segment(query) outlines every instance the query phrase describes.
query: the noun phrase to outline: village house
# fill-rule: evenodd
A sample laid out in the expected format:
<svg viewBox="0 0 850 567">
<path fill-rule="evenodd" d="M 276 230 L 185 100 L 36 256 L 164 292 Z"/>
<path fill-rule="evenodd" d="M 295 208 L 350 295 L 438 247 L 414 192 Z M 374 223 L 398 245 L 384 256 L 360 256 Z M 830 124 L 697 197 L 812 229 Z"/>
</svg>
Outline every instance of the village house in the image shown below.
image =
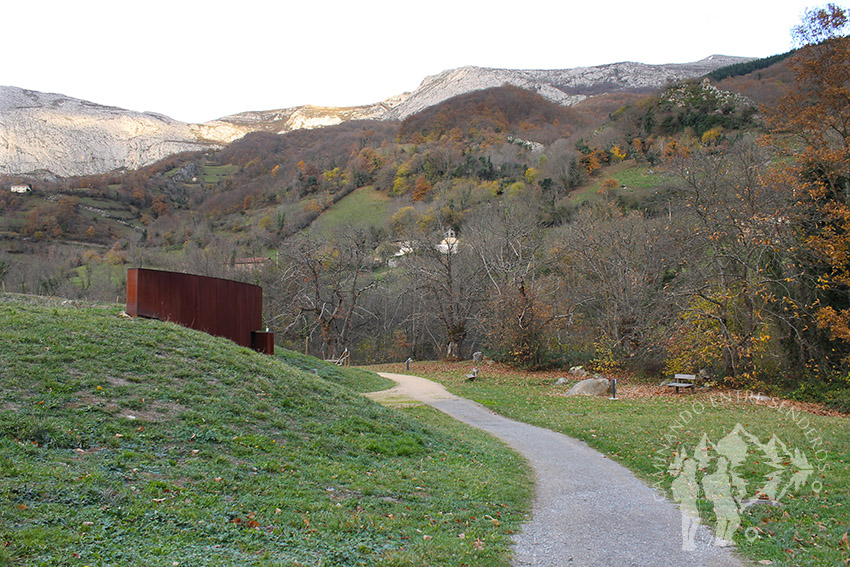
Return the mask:
<svg viewBox="0 0 850 567">
<path fill-rule="evenodd" d="M 437 250 L 444 255 L 457 253 L 459 241 L 454 230 L 448 229 L 445 233 L 445 238 L 436 247 Z"/>
<path fill-rule="evenodd" d="M 17 185 L 11 185 L 10 190 L 11 192 L 16 193 L 23 194 L 31 192 L 31 186 L 23 184 L 19 184 Z"/>
</svg>

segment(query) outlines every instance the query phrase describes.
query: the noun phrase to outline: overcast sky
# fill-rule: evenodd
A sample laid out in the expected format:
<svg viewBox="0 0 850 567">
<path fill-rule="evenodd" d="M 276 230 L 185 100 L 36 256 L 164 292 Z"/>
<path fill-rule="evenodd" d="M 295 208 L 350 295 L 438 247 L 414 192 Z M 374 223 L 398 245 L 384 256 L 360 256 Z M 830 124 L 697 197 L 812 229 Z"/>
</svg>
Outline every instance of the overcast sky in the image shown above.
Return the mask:
<svg viewBox="0 0 850 567">
<path fill-rule="evenodd" d="M 206 121 L 241 111 L 276 109 L 306 104 L 344 106 L 372 103 L 416 88 L 425 76 L 465 65 L 510 68 L 559 69 L 619 62 L 672 63 L 693 61 L 715 54 L 763 57 L 787 51 L 792 46 L 790 28 L 799 23 L 805 8 L 825 5 L 795 0 L 774 0 L 769 3 L 735 0 L 692 3 L 681 0 L 639 2 L 547 0 L 494 1 L 432 0 L 413 2 L 374 0 L 323 1 L 319 0 L 278 1 L 154 0 L 82 0 L 74 1 L 4 1 L 2 11 L 4 55 L 0 69 L 0 84 L 65 95 L 139 111 L 156 111 L 187 122 Z"/>
</svg>

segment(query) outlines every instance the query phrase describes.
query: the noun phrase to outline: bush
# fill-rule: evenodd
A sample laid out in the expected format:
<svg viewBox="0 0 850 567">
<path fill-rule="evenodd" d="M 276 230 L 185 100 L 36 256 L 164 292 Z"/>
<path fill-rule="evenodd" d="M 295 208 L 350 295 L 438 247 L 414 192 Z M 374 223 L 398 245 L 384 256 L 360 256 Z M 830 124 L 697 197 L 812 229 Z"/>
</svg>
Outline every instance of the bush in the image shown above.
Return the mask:
<svg viewBox="0 0 850 567">
<path fill-rule="evenodd" d="M 798 386 L 788 395 L 791 399 L 802 401 L 821 403 L 832 409 L 846 413 L 850 413 L 850 374 L 845 375 L 834 375 L 825 379 L 821 376 L 809 375 L 800 379 Z"/>
</svg>

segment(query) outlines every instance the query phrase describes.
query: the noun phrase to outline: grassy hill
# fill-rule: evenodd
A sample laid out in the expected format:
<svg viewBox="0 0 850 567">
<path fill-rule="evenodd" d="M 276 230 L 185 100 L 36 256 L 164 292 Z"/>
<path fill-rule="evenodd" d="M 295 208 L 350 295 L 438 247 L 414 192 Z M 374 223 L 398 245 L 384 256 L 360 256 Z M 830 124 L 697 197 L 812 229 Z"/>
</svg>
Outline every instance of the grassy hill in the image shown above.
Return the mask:
<svg viewBox="0 0 850 567">
<path fill-rule="evenodd" d="M 371 228 L 382 228 L 387 224 L 391 199 L 385 194 L 378 191 L 373 186 L 365 186 L 355 190 L 323 212 L 309 228 L 310 232 L 325 234 L 332 232 L 334 228 L 342 226 L 351 226 L 364 229 Z"/>
<path fill-rule="evenodd" d="M 384 387 L 377 375 L 360 371 L 351 373 L 293 353 L 268 358 L 218 338 L 166 323 L 120 316 L 120 306 L 100 306 L 1 294 L 0 299 L 0 509 L 0 565 L 507 565 L 510 539 L 529 507 L 530 481 L 523 461 L 486 435 L 466 429 L 430 409 L 392 410 L 365 399 L 353 391 Z M 318 376 L 289 364 L 318 370 Z"/>
</svg>

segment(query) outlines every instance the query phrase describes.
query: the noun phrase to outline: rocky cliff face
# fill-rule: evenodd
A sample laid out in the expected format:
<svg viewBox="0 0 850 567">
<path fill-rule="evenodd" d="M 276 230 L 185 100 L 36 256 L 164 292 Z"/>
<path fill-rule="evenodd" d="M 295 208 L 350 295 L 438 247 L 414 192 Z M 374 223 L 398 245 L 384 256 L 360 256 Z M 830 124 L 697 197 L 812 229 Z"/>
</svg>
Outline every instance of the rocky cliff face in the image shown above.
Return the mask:
<svg viewBox="0 0 850 567">
<path fill-rule="evenodd" d="M 175 153 L 221 147 L 253 131 L 268 131 L 282 133 L 297 129 L 335 125 L 347 120 L 368 119 L 382 119 L 393 108 L 405 99 L 407 95 L 400 95 L 373 105 L 344 108 L 306 106 L 279 110 L 241 113 L 202 124 L 187 124 L 155 113 L 141 113 L 102 105 L 57 94 L 44 93 L 12 87 L 0 87 L 0 174 L 63 177 L 95 174 L 124 169 L 133 169 L 147 165 Z"/>
<path fill-rule="evenodd" d="M 309 105 L 299 107 L 275 110 L 245 112 L 225 117 L 219 120 L 231 124 L 237 127 L 253 131 L 260 130 L 281 133 L 299 129 L 322 127 L 336 125 L 345 121 L 356 120 L 385 120 L 391 111 L 406 100 L 410 96 L 406 93 L 386 99 L 379 103 L 370 105 L 351 107 L 322 107 Z"/>
<path fill-rule="evenodd" d="M 749 59 L 736 57 L 714 56 L 688 64 L 650 65 L 628 62 L 601 66 L 559 70 L 518 70 L 463 67 L 427 77 L 415 91 L 392 97 L 372 105 L 342 108 L 307 106 L 286 109 L 241 113 L 203 124 L 186 124 L 158 114 L 136 112 L 101 105 L 57 94 L 49 94 L 12 87 L 0 87 L 0 174 L 67 177 L 142 167 L 174 153 L 223 146 L 253 131 L 287 132 L 296 129 L 328 126 L 359 119 L 390 120 L 401 119 L 455 96 L 477 90 L 509 84 L 537 92 L 547 99 L 566 105 L 574 104 L 591 95 L 620 90 L 660 88 L 678 79 L 698 77 L 720 67 Z"/>
<path fill-rule="evenodd" d="M 0 87 L 0 173 L 68 176 L 101 173 L 123 168 L 132 169 L 151 163 L 177 152 L 202 149 L 227 143 L 244 135 L 245 131 L 229 124 L 189 125 L 154 113 L 140 113 L 93 103 L 56 94 L 48 94 L 11 87 Z"/>
</svg>

